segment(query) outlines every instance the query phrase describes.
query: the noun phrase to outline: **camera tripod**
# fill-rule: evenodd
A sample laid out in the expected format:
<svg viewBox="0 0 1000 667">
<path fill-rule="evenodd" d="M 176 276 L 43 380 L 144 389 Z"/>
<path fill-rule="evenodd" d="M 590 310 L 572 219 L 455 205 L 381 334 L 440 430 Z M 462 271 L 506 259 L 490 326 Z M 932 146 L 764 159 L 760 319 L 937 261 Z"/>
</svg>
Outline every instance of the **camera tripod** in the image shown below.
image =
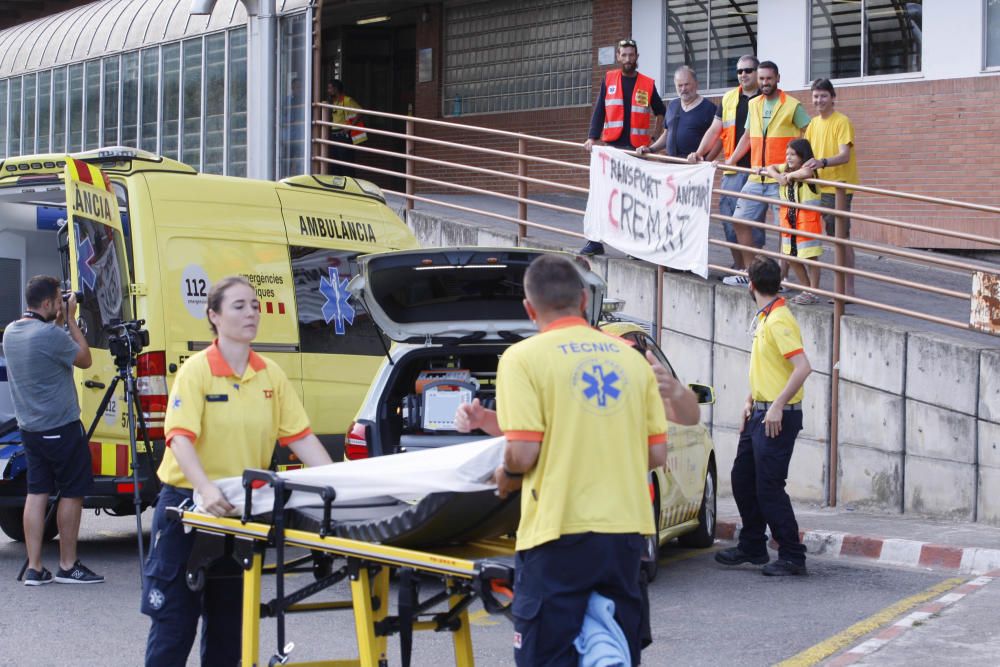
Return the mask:
<svg viewBox="0 0 1000 667">
<path fill-rule="evenodd" d="M 84 442 L 89 443 L 114 394 L 119 382 L 124 383 L 125 395 L 125 404 L 131 461 L 130 467 L 133 484 L 133 498 L 136 521 L 140 579 L 144 585 L 143 566 L 145 562 L 145 553 L 142 530 L 142 499 L 140 493 L 139 469 L 137 445 L 137 427 L 141 430 L 150 475 L 147 484 L 155 484 L 158 493 L 159 483 L 154 466 L 152 448 L 137 391 L 134 371 L 135 365 L 135 356 L 130 353 L 126 355 L 115 356 L 116 373 L 102 398 L 92 422 L 86 433 Z M 43 525 L 49 525 L 61 498 L 61 490 L 48 509 Z M 26 559 L 17 578 L 21 580 L 28 564 Z"/>
</svg>

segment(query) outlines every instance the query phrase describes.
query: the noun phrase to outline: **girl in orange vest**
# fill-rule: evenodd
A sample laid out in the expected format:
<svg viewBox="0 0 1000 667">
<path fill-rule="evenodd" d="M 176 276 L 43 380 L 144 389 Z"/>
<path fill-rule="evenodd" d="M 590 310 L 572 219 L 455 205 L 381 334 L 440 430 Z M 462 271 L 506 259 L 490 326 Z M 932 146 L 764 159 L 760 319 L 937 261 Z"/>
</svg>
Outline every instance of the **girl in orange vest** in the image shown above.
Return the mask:
<svg viewBox="0 0 1000 667">
<path fill-rule="evenodd" d="M 783 254 L 811 261 L 806 264 L 795 262 L 790 263 L 800 283 L 813 288 L 819 288 L 821 266 L 818 259 L 823 254 L 823 247 L 819 238 L 795 234 L 794 231 L 804 231 L 819 235 L 823 233 L 821 213 L 781 205 L 779 212 L 780 224 L 783 230 L 781 236 L 781 248 Z M 801 181 L 813 177 L 814 172 L 803 165 L 814 157 L 812 147 L 806 139 L 791 140 L 786 150 L 786 164 L 768 166 L 765 173 L 779 183 L 779 196 L 782 201 L 820 206 L 821 195 L 818 187 Z M 818 302 L 818 296 L 803 290 L 799 295 L 792 298 L 791 302 L 802 305 L 810 305 Z"/>
</svg>

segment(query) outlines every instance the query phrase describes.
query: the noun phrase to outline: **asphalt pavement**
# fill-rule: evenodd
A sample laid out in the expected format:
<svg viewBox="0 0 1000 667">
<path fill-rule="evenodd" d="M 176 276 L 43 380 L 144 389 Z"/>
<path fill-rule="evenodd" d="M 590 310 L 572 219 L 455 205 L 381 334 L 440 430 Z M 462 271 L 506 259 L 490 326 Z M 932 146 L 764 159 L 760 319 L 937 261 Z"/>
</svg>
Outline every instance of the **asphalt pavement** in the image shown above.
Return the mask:
<svg viewBox="0 0 1000 667">
<path fill-rule="evenodd" d="M 731 569 L 714 563 L 713 552 L 729 544 L 722 542 L 704 551 L 669 547 L 663 550 L 660 572 L 650 591 L 655 644 L 643 653 L 643 665 L 739 665 L 751 666 L 776 664 L 811 665 L 827 661 L 921 605 L 975 579 L 949 570 L 887 566 L 870 560 L 821 556 L 810 557 L 807 578 L 764 578 L 756 567 L 746 565 Z M 23 544 L 0 540 L 0 595 L 6 612 L 0 615 L 0 666 L 141 665 L 148 620 L 139 613 L 139 580 L 133 519 L 86 514 L 84 518 L 79 554 L 86 564 L 107 577 L 107 584 L 84 586 L 53 585 L 29 588 L 13 580 L 23 558 Z M 294 661 L 356 656 L 353 622 L 349 612 L 295 615 L 288 624 L 288 639 L 296 644 Z M 512 627 L 504 617 L 488 615 L 477 604 L 471 615 L 477 666 L 504 667 L 512 663 Z M 451 663 L 451 638 L 443 633 L 419 632 L 414 639 L 413 665 L 432 667 Z M 997 597 L 990 588 L 969 596 L 967 604 L 985 605 L 995 620 Z M 261 637 L 262 660 L 275 649 L 274 621 L 263 621 Z M 389 641 L 389 665 L 399 665 L 398 637 Z M 318 599 L 344 598 L 347 587 L 335 586 Z M 310 583 L 310 575 L 294 575 L 289 587 Z M 45 557 L 50 569 L 55 560 L 56 544 L 49 544 Z M 963 601 L 941 619 L 963 611 Z M 424 594 L 433 592 L 433 584 L 426 584 Z M 267 582 L 265 600 L 274 583 Z M 196 654 L 187 664 L 198 665 Z"/>
</svg>

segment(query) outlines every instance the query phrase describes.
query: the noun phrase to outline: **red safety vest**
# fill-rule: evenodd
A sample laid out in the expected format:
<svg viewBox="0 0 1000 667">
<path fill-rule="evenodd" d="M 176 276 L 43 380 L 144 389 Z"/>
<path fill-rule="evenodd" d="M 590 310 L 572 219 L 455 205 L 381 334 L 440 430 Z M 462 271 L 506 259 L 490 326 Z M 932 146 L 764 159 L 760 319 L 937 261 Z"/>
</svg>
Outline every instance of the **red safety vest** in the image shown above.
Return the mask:
<svg viewBox="0 0 1000 667">
<path fill-rule="evenodd" d="M 630 142 L 633 147 L 647 146 L 651 143 L 650 128 L 652 111 L 650 106 L 655 84 L 652 78 L 638 73 L 630 106 Z M 622 91 L 622 71 L 618 69 L 607 72 L 605 83 L 605 120 L 601 137 L 604 142 L 614 142 L 621 136 L 624 125 L 625 104 Z"/>
</svg>

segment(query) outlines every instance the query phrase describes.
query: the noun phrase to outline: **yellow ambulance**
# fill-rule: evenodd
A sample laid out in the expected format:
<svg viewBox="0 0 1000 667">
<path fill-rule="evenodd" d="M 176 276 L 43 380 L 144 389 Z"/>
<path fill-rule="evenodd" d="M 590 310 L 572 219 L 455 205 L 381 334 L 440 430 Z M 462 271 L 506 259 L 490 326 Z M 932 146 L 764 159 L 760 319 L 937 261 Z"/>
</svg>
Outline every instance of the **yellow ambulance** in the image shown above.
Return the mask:
<svg viewBox="0 0 1000 667">
<path fill-rule="evenodd" d="M 280 364 L 301 395 L 316 434 L 337 456 L 346 430 L 386 352 L 386 344 L 366 311 L 347 293 L 346 284 L 357 272 L 357 256 L 371 252 L 418 247 L 415 237 L 386 204 L 379 187 L 365 181 L 337 176 L 300 176 L 275 182 L 201 174 L 185 164 L 135 149 L 113 148 L 72 155 L 47 155 L 10 158 L 0 164 L 0 330 L 24 310 L 23 285 L 34 274 L 53 274 L 81 293 L 80 318 L 95 361 L 90 369 L 76 371 L 84 427 L 90 427 L 117 369 L 108 341 L 122 332 L 107 328 L 116 320 L 144 319 L 150 341 L 136 357 L 138 397 L 154 448 L 151 456 L 139 455 L 142 482 L 163 451 L 163 424 L 169 387 L 181 363 L 213 340 L 205 314 L 207 291 L 215 280 L 234 274 L 244 275 L 258 291 L 262 318 L 254 348 Z M 90 439 L 96 477 L 94 493 L 84 504 L 119 514 L 134 512 L 124 391 L 119 382 Z M 0 530 L 20 540 L 24 484 L 24 463 L 11 413 L 8 387 L 0 354 Z M 143 489 L 143 502 L 152 501 L 151 489 Z"/>
</svg>

